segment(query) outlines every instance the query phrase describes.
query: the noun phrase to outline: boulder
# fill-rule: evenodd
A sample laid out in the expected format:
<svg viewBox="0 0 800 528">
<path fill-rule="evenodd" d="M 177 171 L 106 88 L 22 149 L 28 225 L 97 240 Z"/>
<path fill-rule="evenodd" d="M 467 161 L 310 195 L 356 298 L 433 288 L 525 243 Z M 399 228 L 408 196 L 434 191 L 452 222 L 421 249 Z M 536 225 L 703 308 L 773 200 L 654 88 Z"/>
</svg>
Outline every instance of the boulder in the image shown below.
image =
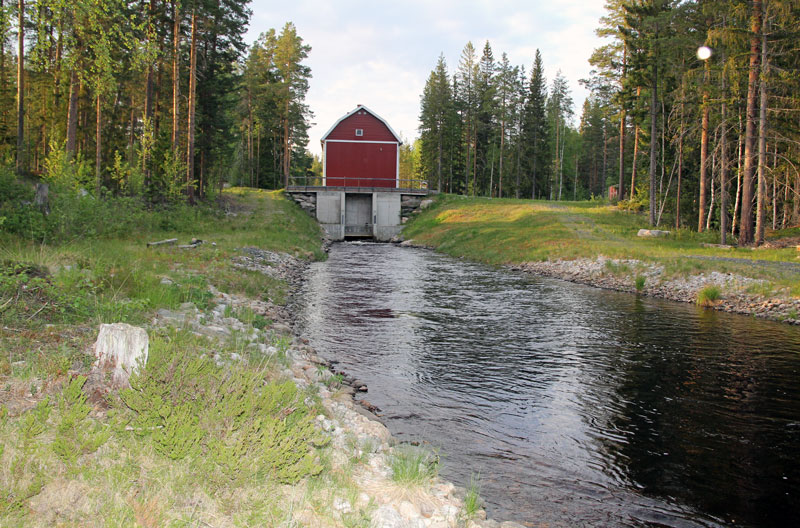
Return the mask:
<svg viewBox="0 0 800 528">
<path fill-rule="evenodd" d="M 671 231 L 643 229 L 640 229 L 637 234 L 638 237 L 664 237 L 669 235 Z"/>
<path fill-rule="evenodd" d="M 420 209 L 424 210 L 431 206 L 434 202 L 434 200 L 432 199 L 425 199 L 420 202 Z"/>
<path fill-rule="evenodd" d="M 95 359 L 95 369 L 112 369 L 112 382 L 115 387 L 129 387 L 129 376 L 146 363 L 148 355 L 149 343 L 147 332 L 142 328 L 133 326 L 123 323 L 102 324 L 96 341 L 93 348 Z"/>
</svg>

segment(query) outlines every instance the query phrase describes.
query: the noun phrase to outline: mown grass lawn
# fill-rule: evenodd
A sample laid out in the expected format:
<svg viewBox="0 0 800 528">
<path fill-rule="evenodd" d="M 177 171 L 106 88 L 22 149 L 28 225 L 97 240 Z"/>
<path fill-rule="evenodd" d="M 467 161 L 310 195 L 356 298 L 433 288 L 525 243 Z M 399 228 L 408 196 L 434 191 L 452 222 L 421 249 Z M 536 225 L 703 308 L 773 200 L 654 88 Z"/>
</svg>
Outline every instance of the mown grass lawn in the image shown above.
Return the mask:
<svg viewBox="0 0 800 528">
<path fill-rule="evenodd" d="M 662 264 L 669 274 L 678 276 L 710 271 L 732 272 L 774 282 L 776 286 L 790 288 L 794 296 L 800 296 L 800 274 L 794 271 L 753 266 L 750 261 L 759 260 L 799 263 L 798 252 L 794 247 L 779 249 L 758 249 L 744 248 L 724 249 L 702 246 L 719 242 L 719 233 L 714 231 L 699 233 L 686 229 L 675 230 L 669 226 L 660 227 L 672 232 L 666 238 L 643 238 L 637 236 L 638 229 L 649 228 L 645 215 L 621 210 L 614 206 L 596 202 L 556 202 L 504 199 L 470 198 L 444 194 L 438 198 L 433 206 L 415 217 L 404 230 L 404 237 L 451 255 L 496 265 L 517 264 L 533 261 L 604 257 L 622 259 L 634 259 Z M 769 233 L 769 238 L 797 235 L 798 227 Z M 709 256 L 735 260 L 708 260 Z"/>
</svg>

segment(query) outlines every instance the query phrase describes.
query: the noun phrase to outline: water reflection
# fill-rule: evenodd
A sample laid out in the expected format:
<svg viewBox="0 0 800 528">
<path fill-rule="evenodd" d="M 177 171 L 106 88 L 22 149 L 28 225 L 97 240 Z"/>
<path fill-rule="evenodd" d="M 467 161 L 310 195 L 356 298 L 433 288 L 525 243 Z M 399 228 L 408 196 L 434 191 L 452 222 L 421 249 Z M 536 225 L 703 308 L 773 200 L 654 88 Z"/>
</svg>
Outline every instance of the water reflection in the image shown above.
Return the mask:
<svg viewBox="0 0 800 528">
<path fill-rule="evenodd" d="M 335 244 L 327 262 L 315 264 L 301 300 L 303 332 L 320 352 L 369 385 L 368 401 L 383 409 L 386 424 L 398 438 L 428 441 L 444 450 L 444 476 L 466 484 L 473 473 L 481 473 L 482 491 L 493 516 L 556 526 L 713 526 L 725 524 L 775 526 L 800 524 L 800 376 L 800 331 L 796 328 L 669 303 L 494 270 L 420 250 L 373 244 Z"/>
</svg>

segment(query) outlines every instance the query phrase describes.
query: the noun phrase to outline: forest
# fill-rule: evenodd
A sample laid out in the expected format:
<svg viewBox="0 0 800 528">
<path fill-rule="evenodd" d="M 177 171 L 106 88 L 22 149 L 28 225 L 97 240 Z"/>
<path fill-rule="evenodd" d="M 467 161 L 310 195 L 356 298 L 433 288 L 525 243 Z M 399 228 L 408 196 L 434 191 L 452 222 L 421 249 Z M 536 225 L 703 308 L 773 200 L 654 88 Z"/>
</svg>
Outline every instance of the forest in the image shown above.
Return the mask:
<svg viewBox="0 0 800 528">
<path fill-rule="evenodd" d="M 505 52 L 497 59 L 488 41 L 480 54 L 470 41 L 463 49 L 455 71 L 451 73 L 442 55 L 428 78 L 421 99 L 419 169 L 436 190 L 480 196 L 569 200 L 605 197 L 633 210 L 645 210 L 650 224 L 719 231 L 722 244 L 738 238 L 739 245 L 762 244 L 766 231 L 800 223 L 800 4 L 793 0 L 607 0 L 596 33 L 603 43 L 590 54 L 591 75 L 581 81 L 590 91 L 577 119 L 569 85 L 560 72 L 549 82 L 545 77 L 543 56 L 537 51 L 530 67 L 511 65 Z"/>
<path fill-rule="evenodd" d="M 242 40 L 251 16 L 247 1 L 229 0 L 74 0 L 0 1 L 0 164 L 23 177 L 78 189 L 85 194 L 144 197 L 151 204 L 201 200 L 225 182 L 260 187 L 281 187 L 291 175 L 309 173 L 315 161 L 305 148 L 311 112 L 304 102 L 311 71 L 303 62 L 310 50 L 291 23 L 264 33 L 250 46 Z"/>
<path fill-rule="evenodd" d="M 402 145 L 401 176 L 427 179 L 432 190 L 481 196 L 560 200 L 607 199 L 629 209 L 646 211 L 650 225 L 720 231 L 721 243 L 761 244 L 766 231 L 800 223 L 800 5 L 794 0 L 608 0 L 596 31 L 601 43 L 590 55 L 591 75 L 580 81 L 590 92 L 581 109 L 575 108 L 568 80 L 559 72 L 550 80 L 545 75 L 545 58 L 537 51 L 529 67 L 512 64 L 505 52 L 497 57 L 488 40 L 481 49 L 467 42 L 452 72 L 441 54 L 421 94 L 419 139 Z M 139 196 L 151 204 L 201 201 L 226 183 L 263 188 L 281 188 L 293 178 L 319 176 L 321 162 L 306 150 L 312 113 L 305 101 L 312 72 L 304 62 L 310 51 L 292 23 L 265 32 L 250 46 L 242 40 L 251 16 L 248 3 L 231 0 L 93 0 L 84 2 L 0 0 L 0 164 L 5 172 L 94 195 Z"/>
</svg>

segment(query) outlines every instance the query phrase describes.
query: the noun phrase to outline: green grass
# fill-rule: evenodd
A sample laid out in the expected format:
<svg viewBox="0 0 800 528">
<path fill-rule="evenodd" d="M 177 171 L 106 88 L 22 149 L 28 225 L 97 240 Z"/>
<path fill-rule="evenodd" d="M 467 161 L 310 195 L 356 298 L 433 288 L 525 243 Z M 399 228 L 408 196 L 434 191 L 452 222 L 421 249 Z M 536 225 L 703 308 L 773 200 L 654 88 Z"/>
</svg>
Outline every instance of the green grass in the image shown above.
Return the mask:
<svg viewBox="0 0 800 528">
<path fill-rule="evenodd" d="M 796 248 L 766 249 L 736 248 L 732 250 L 703 247 L 702 243 L 719 243 L 719 234 L 710 230 L 703 233 L 661 226 L 672 231 L 670 237 L 649 239 L 636 236 L 639 229 L 648 227 L 646 215 L 595 202 L 557 202 L 504 199 L 471 198 L 452 195 L 440 195 L 433 206 L 414 217 L 404 230 L 404 237 L 451 255 L 494 265 L 518 264 L 526 262 L 562 259 L 595 258 L 601 255 L 611 259 L 633 259 L 665 266 L 666 277 L 679 277 L 715 270 L 736 273 L 744 276 L 766 279 L 800 297 L 800 274 L 791 271 L 757 268 L 749 264 L 751 260 L 798 262 Z M 769 233 L 769 239 L 795 235 L 798 227 Z M 630 273 L 627 265 L 606 264 L 612 273 Z M 736 262 L 707 260 L 693 257 L 720 257 L 742 259 Z"/>
<path fill-rule="evenodd" d="M 711 285 L 701 289 L 698 293 L 697 300 L 697 304 L 704 307 L 709 307 L 714 305 L 721 297 L 721 289 L 717 286 Z"/>
<path fill-rule="evenodd" d="M 479 477 L 472 475 L 470 478 L 470 483 L 466 491 L 464 499 L 463 514 L 468 519 L 472 519 L 481 508 L 482 501 L 480 497 L 480 490 Z"/>
<path fill-rule="evenodd" d="M 635 287 L 637 291 L 641 291 L 643 290 L 645 285 L 646 279 L 644 276 L 636 276 L 635 281 Z"/>
<path fill-rule="evenodd" d="M 412 487 L 422 487 L 428 485 L 438 474 L 438 456 L 434 453 L 421 447 L 404 444 L 394 448 L 389 458 L 389 462 L 392 472 L 392 480 L 400 485 Z"/>
<path fill-rule="evenodd" d="M 184 302 L 193 302 L 201 309 L 207 309 L 211 296 L 207 286 L 212 285 L 223 291 L 272 300 L 278 304 L 286 303 L 287 291 L 285 283 L 260 273 L 239 270 L 230 265 L 239 248 L 250 246 L 287 252 L 304 259 L 322 259 L 319 229 L 314 220 L 278 192 L 234 189 L 224 195 L 237 211 L 236 216 L 221 216 L 220 212 L 198 211 L 196 222 L 190 232 L 170 230 L 135 231 L 120 237 L 77 239 L 57 244 L 34 243 L 12 235 L 0 233 L 0 323 L 16 327 L 50 323 L 107 322 L 143 322 L 149 312 L 159 308 L 173 308 Z M 179 249 L 174 246 L 145 247 L 148 241 L 175 237 L 185 244 L 192 236 L 210 242 L 195 249 Z M 34 275 L 20 271 L 29 268 L 43 271 Z M 161 284 L 164 279 L 172 281 L 170 285 Z"/>
</svg>

